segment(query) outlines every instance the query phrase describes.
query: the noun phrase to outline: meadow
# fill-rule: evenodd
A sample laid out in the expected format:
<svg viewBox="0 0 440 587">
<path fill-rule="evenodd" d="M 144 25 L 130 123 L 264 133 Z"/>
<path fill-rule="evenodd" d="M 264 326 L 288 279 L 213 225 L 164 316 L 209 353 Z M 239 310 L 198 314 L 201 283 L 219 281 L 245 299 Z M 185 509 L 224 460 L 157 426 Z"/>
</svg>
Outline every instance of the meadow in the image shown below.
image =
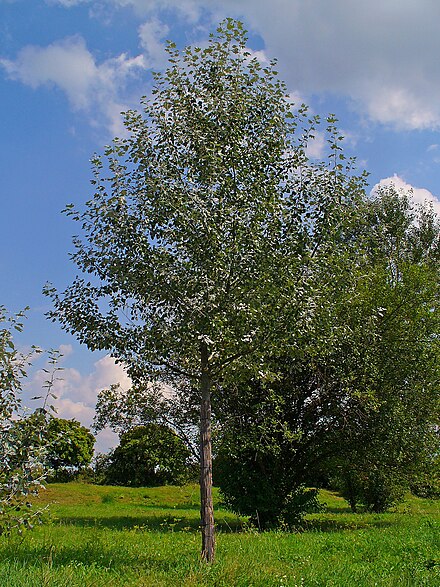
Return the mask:
<svg viewBox="0 0 440 587">
<path fill-rule="evenodd" d="M 351 513 L 345 501 L 335 493 L 323 491 L 320 498 L 326 504 L 323 512 L 307 516 L 302 528 L 294 533 L 278 531 L 260 533 L 248 526 L 245 520 L 223 509 L 216 492 L 217 556 L 213 565 L 207 565 L 200 560 L 198 486 L 145 488 L 109 487 L 70 483 L 50 485 L 37 501 L 40 505 L 51 504 L 42 525 L 20 537 L 0 537 L 0 587 L 131 587 L 152 586 L 267 587 L 440 586 L 440 502 L 410 497 L 395 510 L 385 514 Z"/>
</svg>

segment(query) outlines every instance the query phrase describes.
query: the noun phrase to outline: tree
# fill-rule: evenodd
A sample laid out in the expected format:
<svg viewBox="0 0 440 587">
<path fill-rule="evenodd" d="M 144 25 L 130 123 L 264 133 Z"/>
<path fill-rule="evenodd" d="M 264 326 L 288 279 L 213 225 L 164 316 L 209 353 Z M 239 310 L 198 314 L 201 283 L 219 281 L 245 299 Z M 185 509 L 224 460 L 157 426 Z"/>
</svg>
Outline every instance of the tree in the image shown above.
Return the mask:
<svg viewBox="0 0 440 587">
<path fill-rule="evenodd" d="M 216 456 L 215 461 L 215 482 L 220 488 L 225 505 L 238 514 L 250 516 L 251 520 L 259 529 L 297 527 L 305 514 L 318 509 L 317 490 L 305 488 L 310 470 L 327 455 L 330 437 L 326 432 L 322 411 L 310 402 L 316 382 L 313 372 L 302 370 L 297 361 L 277 359 L 277 370 L 281 374 L 277 380 L 269 383 L 258 379 L 240 383 L 234 390 L 230 389 L 220 407 L 214 406 L 214 412 L 218 420 L 217 433 L 215 439 Z M 329 398 L 336 402 L 336 398 Z"/>
<path fill-rule="evenodd" d="M 314 266 L 316 279 L 321 285 L 322 302 L 315 312 L 308 337 L 304 337 L 302 353 L 275 359 L 280 377 L 271 383 L 254 378 L 223 395 L 222 405 L 214 405 L 214 412 L 219 421 L 218 443 L 219 459 L 217 480 L 228 504 L 236 511 L 253 516 L 263 526 L 292 521 L 301 514 L 301 486 L 317 479 L 320 474 L 335 479 L 354 509 L 360 504 L 374 511 L 383 511 L 398 500 L 423 473 L 431 467 L 439 449 L 438 423 L 439 411 L 439 312 L 440 224 L 429 207 L 414 208 L 407 195 L 389 188 L 364 201 L 359 208 L 354 231 L 346 224 L 338 237 L 351 246 L 345 247 L 346 263 L 329 263 L 321 275 L 319 266 Z M 326 346 L 314 343 L 325 338 Z M 348 271 L 351 279 L 343 277 Z"/>
<path fill-rule="evenodd" d="M 131 486 L 158 486 L 168 484 L 180 484 L 188 478 L 190 453 L 180 438 L 168 427 L 157 424 L 149 424 L 145 426 L 139 426 L 122 434 L 119 445 L 114 449 L 108 461 L 104 480 L 106 484 L 111 484 Z"/>
<path fill-rule="evenodd" d="M 410 196 L 391 187 L 380 190 L 367 206 L 364 229 L 360 229 L 364 262 L 356 300 L 350 303 L 351 310 L 345 318 L 353 334 L 348 354 L 353 384 L 369 399 L 358 411 L 358 416 L 351 427 L 346 427 L 346 439 L 334 464 L 344 491 L 353 507 L 360 503 L 375 511 L 382 511 L 397 500 L 411 486 L 439 449 L 438 425 L 439 421 L 439 343 L 440 321 L 439 303 L 440 275 L 440 223 L 431 206 L 412 206 Z"/>
<path fill-rule="evenodd" d="M 135 385 L 159 383 L 186 390 L 191 404 L 200 406 L 200 436 L 202 556 L 209 562 L 214 558 L 214 523 L 212 497 L 211 397 L 226 388 L 228 382 L 260 372 L 267 378 L 275 376 L 266 369 L 264 358 L 292 345 L 292 330 L 307 329 L 306 303 L 312 305 L 311 266 L 344 214 L 362 190 L 363 181 L 349 176 L 344 164 L 333 119 L 329 119 L 330 161 L 312 166 L 304 152 L 316 121 L 308 121 L 305 108 L 294 114 L 284 84 L 278 80 L 274 62 L 264 68 L 246 49 L 246 36 L 241 24 L 228 19 L 221 25 L 205 50 L 191 47 L 179 52 L 172 42 L 168 47 L 170 67 L 162 74 L 157 74 L 151 100 L 143 99 L 144 113 L 129 111 L 124 116 L 129 138 L 115 141 L 105 150 L 106 166 L 100 156 L 93 157 L 95 194 L 82 212 L 69 205 L 66 212 L 82 226 L 83 238 L 75 237 L 74 263 L 91 278 L 78 277 L 62 294 L 48 284 L 45 290 L 55 304 L 50 316 L 92 349 L 105 349 L 126 365 Z"/>
<path fill-rule="evenodd" d="M 92 459 L 95 438 L 88 428 L 84 427 L 77 421 L 73 419 L 69 420 L 58 418 L 48 414 L 45 420 L 43 431 L 41 427 L 41 413 L 39 409 L 32 414 L 13 423 L 14 432 L 21 437 L 23 445 L 33 446 L 40 445 L 44 450 L 44 466 L 50 473 L 54 472 L 55 480 L 61 480 L 63 472 L 65 480 L 89 465 Z"/>
<path fill-rule="evenodd" d="M 172 390 L 149 385 L 145 386 L 132 386 L 128 394 L 119 384 L 114 384 L 107 389 L 101 390 L 98 395 L 94 425 L 96 432 L 108 427 L 120 436 L 136 427 L 157 424 L 173 430 L 185 444 L 186 448 L 191 452 L 193 458 L 199 460 L 197 429 L 199 414 L 192 400 L 191 391 L 184 388 Z"/>
<path fill-rule="evenodd" d="M 86 467 L 90 464 L 93 457 L 93 449 L 95 442 L 95 438 L 88 428 L 87 428 L 74 419 L 68 420 L 60 418 L 51 417 L 47 427 L 47 463 L 55 472 L 55 479 L 57 479 L 61 471 L 79 471 Z"/>
<path fill-rule="evenodd" d="M 23 355 L 16 349 L 13 339 L 13 332 L 22 330 L 23 311 L 15 316 L 9 316 L 4 307 L 0 305 L 0 534 L 9 534 L 13 529 L 21 533 L 23 529 L 32 528 L 33 520 L 38 520 L 42 511 L 31 507 L 30 496 L 37 495 L 42 486 L 45 477 L 43 464 L 44 460 L 44 449 L 42 449 L 40 440 L 45 431 L 46 421 L 46 400 L 38 412 L 38 423 L 37 442 L 31 443 L 24 439 L 15 423 L 24 416 L 21 398 L 22 384 L 32 357 L 42 351 L 34 347 L 29 355 Z M 46 385 L 48 394 L 51 389 L 50 380 Z"/>
</svg>

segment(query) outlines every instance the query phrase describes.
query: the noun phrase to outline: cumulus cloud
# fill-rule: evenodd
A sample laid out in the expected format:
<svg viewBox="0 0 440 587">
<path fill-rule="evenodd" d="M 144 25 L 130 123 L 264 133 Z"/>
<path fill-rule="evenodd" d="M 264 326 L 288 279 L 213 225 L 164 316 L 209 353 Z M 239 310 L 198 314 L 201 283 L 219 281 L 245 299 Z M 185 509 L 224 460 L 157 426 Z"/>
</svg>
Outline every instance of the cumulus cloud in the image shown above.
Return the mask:
<svg viewBox="0 0 440 587">
<path fill-rule="evenodd" d="M 139 36 L 141 45 L 144 51 L 144 57 L 146 66 L 153 68 L 160 68 L 165 66 L 167 62 L 167 55 L 164 49 L 164 41 L 169 31 L 169 27 L 161 22 L 156 17 L 143 23 L 139 29 Z"/>
<path fill-rule="evenodd" d="M 130 389 L 131 381 L 122 366 L 118 364 L 109 356 L 105 356 L 94 363 L 93 368 L 89 373 L 83 373 L 73 368 L 63 368 L 57 375 L 52 391 L 57 398 L 53 401 L 58 417 L 68 419 L 74 418 L 87 427 L 92 426 L 98 392 L 118 382 L 123 389 Z M 98 452 L 104 452 L 118 443 L 117 435 L 109 430 L 104 430 L 97 435 L 97 444 L 95 448 Z M 42 368 L 35 372 L 29 387 L 28 393 L 41 390 L 48 378 L 47 373 Z M 63 345 L 59 348 L 65 357 L 73 351 L 71 345 Z"/>
<path fill-rule="evenodd" d="M 326 139 L 324 133 L 318 132 L 314 132 L 314 138 L 309 141 L 307 145 L 306 154 L 309 158 L 314 159 L 320 159 L 324 156 L 327 144 Z"/>
<path fill-rule="evenodd" d="M 55 86 L 64 92 L 74 110 L 83 111 L 89 114 L 94 124 L 106 123 L 113 132 L 120 129 L 120 113 L 125 107 L 120 98 L 121 91 L 130 77 L 145 66 L 143 56 L 130 57 L 125 53 L 98 64 L 86 45 L 83 37 L 75 36 L 57 41 L 45 47 L 31 45 L 23 48 L 18 54 L 15 60 L 0 58 L 0 63 L 6 71 L 10 78 L 17 80 L 35 89 L 44 86 Z M 97 119 L 97 113 L 102 116 L 102 120 Z"/>
<path fill-rule="evenodd" d="M 253 3 L 243 0 L 237 3 L 245 17 L 264 38 L 268 52 L 279 57 L 283 74 L 291 84 L 307 92 L 333 92 L 350 97 L 375 120 L 402 128 L 429 128 L 440 126 L 440 104 L 437 98 L 440 87 L 440 71 L 437 60 L 440 44 L 440 38 L 436 31 L 440 16 L 440 4 L 432 0 L 385 2 L 381 0 L 353 4 L 350 0 L 316 0 L 312 2 L 297 0 L 275 0 L 270 3 Z"/>
<path fill-rule="evenodd" d="M 228 16 L 242 19 L 247 27 L 265 41 L 264 54 L 278 58 L 282 76 L 291 88 L 299 89 L 305 95 L 332 93 L 350 100 L 355 107 L 375 121 L 401 129 L 440 129 L 440 69 L 437 56 L 440 52 L 440 37 L 437 30 L 440 19 L 440 3 L 436 0 L 405 0 L 395 1 L 371 0 L 367 3 L 344 0 L 315 0 L 309 3 L 302 0 L 274 0 L 267 2 L 251 0 L 155 0 L 99 0 L 89 3 L 109 12 L 130 7 L 144 22 L 139 29 L 139 39 L 144 54 L 132 59 L 125 55 L 99 65 L 79 38 L 56 43 L 45 48 L 27 47 L 21 52 L 15 61 L 3 60 L 2 64 L 11 76 L 35 87 L 45 83 L 53 83 L 65 91 L 74 108 L 91 110 L 91 102 L 106 112 L 109 119 L 120 102 L 116 89 L 124 84 L 128 71 L 147 64 L 153 67 L 161 67 L 164 62 L 162 42 L 168 31 L 165 21 L 172 27 L 177 22 L 193 25 L 192 34 L 206 34 L 220 20 Z M 88 0 L 46 0 L 68 8 Z"/>
<path fill-rule="evenodd" d="M 261 35 L 265 42 L 267 54 L 279 58 L 282 75 L 291 86 L 307 93 L 331 92 L 351 99 L 361 111 L 376 121 L 399 128 L 409 129 L 440 128 L 440 70 L 437 57 L 440 51 L 440 37 L 437 30 L 440 19 L 440 3 L 436 0 L 406 0 L 394 1 L 372 0 L 363 3 L 350 0 L 315 0 L 309 3 L 302 0 L 273 0 L 269 2 L 250 0 L 184 0 L 109 0 L 116 6 L 132 6 L 140 15 L 164 14 L 173 10 L 188 20 L 206 25 L 210 15 L 211 25 L 228 15 L 243 19 L 247 27 Z"/>
<path fill-rule="evenodd" d="M 385 178 L 375 185 L 372 192 L 376 191 L 380 187 L 393 186 L 398 190 L 402 190 L 406 192 L 411 192 L 413 201 L 420 204 L 426 202 L 433 205 L 434 210 L 440 217 L 440 199 L 434 195 L 428 190 L 424 188 L 418 188 L 413 186 L 397 175 L 395 174 L 391 177 Z"/>
</svg>

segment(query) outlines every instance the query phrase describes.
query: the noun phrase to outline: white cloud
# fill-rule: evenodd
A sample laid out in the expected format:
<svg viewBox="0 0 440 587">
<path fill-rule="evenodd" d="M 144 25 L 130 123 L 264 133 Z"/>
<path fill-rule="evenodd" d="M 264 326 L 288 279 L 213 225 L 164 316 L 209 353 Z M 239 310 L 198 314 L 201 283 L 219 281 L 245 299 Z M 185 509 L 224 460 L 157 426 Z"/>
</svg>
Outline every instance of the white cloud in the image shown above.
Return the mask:
<svg viewBox="0 0 440 587">
<path fill-rule="evenodd" d="M 376 191 L 380 187 L 393 186 L 398 190 L 402 190 L 406 192 L 412 192 L 412 198 L 415 203 L 422 203 L 427 202 L 433 205 L 434 210 L 440 217 L 440 199 L 434 195 L 428 190 L 424 188 L 418 188 L 411 185 L 399 176 L 395 174 L 391 177 L 385 178 L 375 185 L 372 192 Z"/>
<path fill-rule="evenodd" d="M 73 348 L 71 344 L 61 344 L 58 350 L 59 350 L 60 354 L 63 360 L 69 356 L 73 353 Z"/>
<path fill-rule="evenodd" d="M 327 144 L 326 139 L 324 133 L 318 132 L 314 132 L 314 138 L 308 142 L 306 150 L 306 154 L 309 158 L 314 159 L 321 159 L 324 155 Z"/>
<path fill-rule="evenodd" d="M 391 124 L 398 129 L 424 129 L 437 128 L 440 123 L 440 110 L 436 104 L 426 105 L 420 104 L 420 96 L 417 87 L 413 90 L 402 87 L 385 87 L 381 88 L 377 87 L 372 95 L 369 96 L 368 110 L 371 117 L 379 122 L 387 124 Z M 370 92 L 366 89 L 366 96 Z"/>
<path fill-rule="evenodd" d="M 0 63 L 11 78 L 19 81 L 35 89 L 44 86 L 55 86 L 65 93 L 73 109 L 86 112 L 91 118 L 93 124 L 98 125 L 105 123 L 113 132 L 120 129 L 120 112 L 126 108 L 121 99 L 121 93 L 130 77 L 145 67 L 143 55 L 132 58 L 125 53 L 98 64 L 88 49 L 82 37 L 74 36 L 53 43 L 47 47 L 31 46 L 24 47 L 14 60 L 0 59 Z"/>
<path fill-rule="evenodd" d="M 302 105 L 307 103 L 307 101 L 299 91 L 293 91 L 289 93 L 289 99 L 293 104 L 296 108 L 298 108 Z M 309 109 L 309 113 L 312 114 L 312 113 Z"/>
<path fill-rule="evenodd" d="M 157 18 L 154 18 L 142 24 L 139 28 L 139 36 L 142 48 L 144 49 L 145 53 L 144 57 L 146 66 L 153 68 L 161 68 L 167 65 L 167 55 L 165 51 L 164 39 L 165 39 L 169 31 L 169 27 L 160 22 Z"/>
<path fill-rule="evenodd" d="M 440 70 L 438 66 L 440 7 L 438 0 L 371 0 L 367 3 L 350 0 L 316 0 L 309 2 L 302 0 L 209 0 L 98 0 L 89 4 L 109 13 L 117 9 L 130 8 L 142 19 L 148 18 L 139 28 L 140 41 L 146 53 L 132 60 L 125 55 L 98 65 L 79 38 L 75 38 L 40 49 L 33 47 L 23 49 L 15 61 L 2 60 L 11 76 L 35 87 L 45 83 L 53 83 L 65 91 L 74 108 L 91 110 L 97 106 L 111 120 L 114 112 L 122 103 L 119 90 L 129 72 L 146 63 L 160 68 L 164 63 L 162 40 L 167 31 L 164 19 L 169 23 L 190 24 L 205 35 L 220 19 L 230 16 L 244 20 L 246 27 L 264 39 L 264 56 L 278 57 L 281 74 L 290 88 L 296 88 L 306 95 L 330 93 L 347 98 L 363 113 L 375 121 L 401 129 L 440 129 Z M 68 8 L 87 0 L 50 0 Z"/>
<path fill-rule="evenodd" d="M 249 47 L 246 47 L 246 53 L 249 53 L 249 57 L 247 58 L 249 61 L 253 59 L 257 59 L 262 65 L 269 65 L 270 61 L 270 59 L 266 54 L 264 50 L 253 50 Z"/>
<path fill-rule="evenodd" d="M 301 0 L 274 0 L 270 3 L 238 0 L 234 13 L 240 11 L 248 22 L 265 40 L 267 53 L 279 57 L 283 75 L 289 83 L 307 93 L 332 92 L 350 97 L 375 120 L 402 128 L 426 128 L 440 126 L 440 103 L 437 98 L 440 90 L 440 70 L 436 59 L 440 49 L 440 37 L 437 32 L 440 15 L 440 4 L 434 0 L 420 0 L 416 3 L 411 0 L 371 0 L 367 3 L 342 0 L 305 2 Z"/>
<path fill-rule="evenodd" d="M 243 19 L 247 27 L 260 34 L 265 42 L 266 54 L 279 58 L 281 73 L 291 87 L 301 89 L 305 94 L 331 92 L 350 98 L 358 108 L 380 123 L 408 129 L 440 128 L 440 69 L 437 64 L 440 51 L 440 36 L 437 31 L 440 20 L 440 3 L 436 0 L 371 0 L 367 2 L 354 2 L 350 0 L 316 0 L 309 2 L 302 0 L 212 0 L 208 3 L 204 0 L 112 0 L 114 5 L 132 7 L 140 14 L 157 15 L 173 9 L 188 20 L 207 24 L 206 15 L 210 14 L 212 26 L 227 15 Z"/>
<path fill-rule="evenodd" d="M 58 42 L 47 47 L 27 46 L 20 51 L 15 61 L 4 59 L 0 61 L 11 78 L 16 79 L 29 86 L 36 88 L 44 84 L 54 84 L 64 90 L 72 104 L 77 110 L 86 107 L 90 100 L 90 92 L 97 75 L 97 68 L 91 55 L 86 48 L 84 40 L 80 37 L 72 37 Z"/>
<path fill-rule="evenodd" d="M 95 363 L 91 372 L 84 374 L 73 368 L 63 368 L 57 375 L 57 379 L 51 391 L 57 397 L 52 401 L 57 411 L 57 417 L 68 419 L 74 418 L 87 427 L 91 427 L 95 413 L 96 402 L 98 393 L 112 384 L 119 383 L 123 389 L 130 389 L 131 381 L 122 366 L 118 364 L 109 356 L 104 356 Z M 97 444 L 95 448 L 98 452 L 104 452 L 117 444 L 117 436 L 107 429 L 97 435 Z M 48 374 L 41 369 L 35 373 L 29 386 L 28 394 L 31 393 L 41 395 L 40 391 L 48 378 Z M 64 352 L 65 357 L 67 351 L 72 351 L 71 345 L 62 345 L 59 350 Z"/>
<path fill-rule="evenodd" d="M 116 447 L 119 443 L 119 439 L 118 435 L 109 429 L 105 429 L 96 434 L 95 453 L 106 453 L 112 448 Z"/>
</svg>

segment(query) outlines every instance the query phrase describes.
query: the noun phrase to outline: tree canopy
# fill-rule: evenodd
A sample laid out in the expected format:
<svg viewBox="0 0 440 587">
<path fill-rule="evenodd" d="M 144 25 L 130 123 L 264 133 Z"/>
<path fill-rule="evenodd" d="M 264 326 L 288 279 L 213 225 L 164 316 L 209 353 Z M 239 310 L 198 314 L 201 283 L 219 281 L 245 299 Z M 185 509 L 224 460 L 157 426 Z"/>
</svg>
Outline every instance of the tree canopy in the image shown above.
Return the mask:
<svg viewBox="0 0 440 587">
<path fill-rule="evenodd" d="M 180 484 L 188 479 L 190 453 L 181 439 L 169 427 L 159 424 L 152 423 L 136 427 L 122 434 L 119 445 L 113 450 L 106 465 L 104 483 L 119 485 L 132 486 L 158 486 L 168 484 Z"/>
<path fill-rule="evenodd" d="M 438 453 L 439 391 L 439 285 L 440 222 L 429 206 L 414 206 L 409 196 L 391 187 L 380 191 L 359 206 L 355 232 L 344 235 L 354 252 L 344 265 L 332 265 L 326 270 L 334 279 L 318 276 L 325 300 L 310 325 L 311 342 L 305 337 L 302 355 L 273 358 L 282 376 L 270 384 L 256 377 L 231 389 L 222 402 L 213 406 L 219 425 L 219 483 L 228 502 L 235 510 L 258 518 L 261 525 L 276 523 L 281 517 L 287 523 L 306 510 L 299 499 L 302 485 L 316 482 L 320 474 L 337 483 L 355 509 L 358 503 L 375 511 L 383 511 L 407 491 Z M 318 329 L 318 341 L 325 333 L 326 346 L 314 345 L 313 330 Z M 336 278 L 341 269 L 350 270 L 350 279 Z M 260 476 L 266 481 L 257 487 L 256 481 Z"/>
<path fill-rule="evenodd" d="M 54 469 L 56 478 L 60 471 L 79 471 L 89 465 L 93 456 L 93 449 L 95 442 L 95 438 L 88 428 L 79 424 L 81 423 L 74 419 L 67 420 L 62 418 L 51 417 L 48 424 L 46 437 L 47 447 L 47 463 L 50 468 Z"/>
</svg>

